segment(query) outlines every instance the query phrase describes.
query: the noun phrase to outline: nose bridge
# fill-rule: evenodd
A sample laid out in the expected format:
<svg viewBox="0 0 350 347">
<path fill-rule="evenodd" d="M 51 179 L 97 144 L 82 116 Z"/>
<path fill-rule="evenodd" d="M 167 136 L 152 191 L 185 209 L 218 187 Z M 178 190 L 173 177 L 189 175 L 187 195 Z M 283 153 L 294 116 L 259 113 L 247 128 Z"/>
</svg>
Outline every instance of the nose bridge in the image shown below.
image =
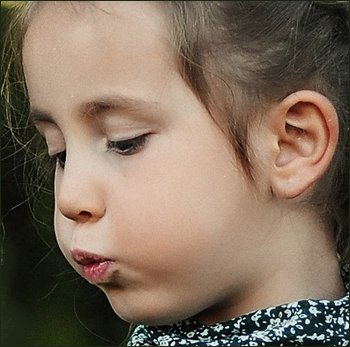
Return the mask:
<svg viewBox="0 0 350 347">
<path fill-rule="evenodd" d="M 75 221 L 79 222 L 96 221 L 104 215 L 105 211 L 103 178 L 99 169 L 96 165 L 96 161 L 92 157 L 93 153 L 89 153 L 88 149 L 83 149 L 71 151 L 67 148 L 66 162 L 63 170 L 57 172 L 55 188 L 55 194 L 57 207 L 64 216 Z"/>
</svg>

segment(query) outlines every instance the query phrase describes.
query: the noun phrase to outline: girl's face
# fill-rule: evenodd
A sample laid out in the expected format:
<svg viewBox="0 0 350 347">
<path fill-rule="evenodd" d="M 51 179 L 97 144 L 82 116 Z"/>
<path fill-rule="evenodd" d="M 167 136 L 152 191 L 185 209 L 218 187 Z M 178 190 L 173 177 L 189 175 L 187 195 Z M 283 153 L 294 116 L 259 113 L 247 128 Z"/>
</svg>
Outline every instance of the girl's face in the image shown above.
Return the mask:
<svg viewBox="0 0 350 347">
<path fill-rule="evenodd" d="M 256 190 L 249 185 L 240 170 L 228 140 L 179 74 L 175 54 L 172 50 L 164 16 L 159 3 L 97 2 L 103 10 L 83 5 L 77 9 L 64 3 L 48 2 L 34 15 L 24 41 L 23 61 L 34 121 L 47 142 L 49 155 L 58 157 L 55 179 L 55 231 L 60 248 L 75 270 L 105 292 L 115 312 L 127 321 L 162 324 L 176 321 L 205 312 L 217 315 L 244 291 L 253 275 L 260 271 L 259 251 L 267 241 L 262 227 L 267 220 L 266 203 L 257 197 Z"/>
</svg>

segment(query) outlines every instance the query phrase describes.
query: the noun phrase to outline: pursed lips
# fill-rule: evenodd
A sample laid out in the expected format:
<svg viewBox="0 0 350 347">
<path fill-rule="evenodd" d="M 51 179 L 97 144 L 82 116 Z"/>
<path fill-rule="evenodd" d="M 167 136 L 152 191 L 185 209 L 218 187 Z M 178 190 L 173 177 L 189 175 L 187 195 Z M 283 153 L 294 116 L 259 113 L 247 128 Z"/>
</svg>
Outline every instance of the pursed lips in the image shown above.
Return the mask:
<svg viewBox="0 0 350 347">
<path fill-rule="evenodd" d="M 109 258 L 86 251 L 76 249 L 71 251 L 71 256 L 74 261 L 79 265 L 80 265 L 82 269 L 83 275 L 90 283 L 94 284 L 98 284 L 103 282 L 107 280 L 109 269 L 114 261 L 114 260 Z"/>
</svg>

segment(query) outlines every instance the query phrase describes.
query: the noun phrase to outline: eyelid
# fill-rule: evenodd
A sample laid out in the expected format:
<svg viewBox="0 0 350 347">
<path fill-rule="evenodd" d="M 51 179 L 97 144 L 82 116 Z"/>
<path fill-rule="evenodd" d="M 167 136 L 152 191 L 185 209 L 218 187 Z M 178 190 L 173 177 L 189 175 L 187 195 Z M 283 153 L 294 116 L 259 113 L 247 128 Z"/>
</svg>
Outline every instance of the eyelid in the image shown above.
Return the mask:
<svg viewBox="0 0 350 347">
<path fill-rule="evenodd" d="M 148 131 L 143 130 L 139 132 L 135 132 L 128 134 L 126 132 L 126 135 L 122 135 L 118 138 L 117 136 L 107 136 L 108 141 L 111 142 L 119 142 L 136 139 L 137 138 L 151 133 Z"/>
<path fill-rule="evenodd" d="M 130 156 L 138 153 L 141 152 L 147 143 L 151 134 L 152 133 L 145 133 L 138 136 L 130 137 L 124 140 L 112 141 L 108 141 L 107 145 L 108 151 L 116 152 L 118 154 L 122 156 Z M 125 145 L 126 143 L 126 148 L 122 149 L 123 145 Z"/>
<path fill-rule="evenodd" d="M 130 141 L 136 140 L 151 135 L 151 133 L 143 133 L 139 135 L 125 136 L 122 138 L 118 139 L 108 140 L 107 143 L 118 143 Z"/>
<path fill-rule="evenodd" d="M 46 121 L 35 121 L 35 126 L 38 131 L 44 139 L 47 145 L 48 153 L 49 157 L 52 157 L 61 152 L 65 150 L 65 141 L 63 135 L 61 131 L 56 124 Z"/>
<path fill-rule="evenodd" d="M 53 150 L 51 151 L 48 147 L 48 155 L 50 159 L 51 157 L 51 159 L 56 157 L 61 154 L 61 153 L 66 151 L 66 149 L 65 148 L 58 150 Z"/>
<path fill-rule="evenodd" d="M 55 130 L 60 132 L 60 130 L 56 123 L 50 121 L 44 120 L 34 120 L 33 123 L 38 132 L 44 136 L 47 131 Z"/>
<path fill-rule="evenodd" d="M 47 144 L 48 154 L 51 158 L 52 157 L 64 151 L 65 151 L 65 145 L 64 141 L 56 141 L 52 139 L 45 139 Z"/>
</svg>

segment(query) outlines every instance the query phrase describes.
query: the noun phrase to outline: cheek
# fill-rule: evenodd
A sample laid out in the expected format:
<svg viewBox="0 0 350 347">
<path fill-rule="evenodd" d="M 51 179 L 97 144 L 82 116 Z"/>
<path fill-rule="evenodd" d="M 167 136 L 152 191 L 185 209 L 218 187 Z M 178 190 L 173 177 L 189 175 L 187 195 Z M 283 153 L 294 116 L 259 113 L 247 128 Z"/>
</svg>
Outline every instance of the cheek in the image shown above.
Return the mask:
<svg viewBox="0 0 350 347">
<path fill-rule="evenodd" d="M 74 268 L 76 264 L 71 260 L 70 253 L 70 249 L 72 244 L 73 236 L 73 229 L 71 224 L 72 222 L 65 218 L 62 214 L 58 208 L 56 198 L 56 192 L 58 191 L 60 184 L 60 176 L 56 171 L 55 178 L 55 196 L 54 219 L 54 224 L 55 236 L 58 244 L 61 251 L 65 257 Z"/>
<path fill-rule="evenodd" d="M 109 201 L 111 209 L 109 224 L 115 228 L 109 239 L 115 246 L 115 251 L 121 261 L 137 278 L 138 290 L 127 292 L 122 303 L 117 295 L 110 294 L 109 297 L 116 312 L 131 315 L 130 320 L 139 319 L 140 311 L 146 318 L 182 319 L 199 312 L 221 297 L 225 296 L 233 281 L 238 279 L 245 257 L 240 250 L 245 248 L 244 241 L 250 231 L 246 213 L 251 207 L 251 193 L 241 174 L 233 164 L 232 155 L 227 146 L 206 136 L 207 144 L 192 138 L 191 144 L 180 148 L 169 144 L 159 145 L 156 153 L 146 157 L 128 172 L 119 186 L 114 186 L 114 196 Z M 180 141 L 173 142 L 186 144 L 185 140 Z"/>
<path fill-rule="evenodd" d="M 109 203 L 114 204 L 113 213 L 113 225 L 119 225 L 117 239 L 124 254 L 139 260 L 160 262 L 168 267 L 175 265 L 170 262 L 186 262 L 198 256 L 198 262 L 204 253 L 213 253 L 222 245 L 224 237 L 231 233 L 233 220 L 239 225 L 239 214 L 234 215 L 235 205 L 243 203 L 242 198 L 246 193 L 241 175 L 232 164 L 232 155 L 225 142 L 218 142 L 216 137 L 211 144 L 209 135 L 204 142 L 188 136 L 181 139 L 176 139 L 165 144 L 157 143 L 158 147 L 157 153 L 150 156 L 145 156 L 125 177 L 118 194 L 114 195 L 115 200 Z M 192 143 L 186 143 L 186 138 L 190 138 Z M 177 142 L 177 146 L 172 145 Z"/>
<path fill-rule="evenodd" d="M 66 258 L 69 258 L 68 255 L 72 237 L 72 232 L 67 229 L 67 227 L 65 227 L 62 214 L 61 214 L 58 209 L 56 205 L 55 207 L 54 216 L 54 226 L 56 239 L 59 246 L 62 252 Z"/>
</svg>

